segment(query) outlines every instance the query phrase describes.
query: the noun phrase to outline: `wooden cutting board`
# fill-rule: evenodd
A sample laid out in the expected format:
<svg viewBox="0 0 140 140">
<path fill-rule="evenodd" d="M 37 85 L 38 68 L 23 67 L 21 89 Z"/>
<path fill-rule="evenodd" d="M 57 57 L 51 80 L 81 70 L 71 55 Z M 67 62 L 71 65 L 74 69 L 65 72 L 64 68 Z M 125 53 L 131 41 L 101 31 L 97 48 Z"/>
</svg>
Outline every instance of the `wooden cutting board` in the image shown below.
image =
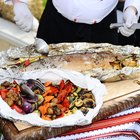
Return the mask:
<svg viewBox="0 0 140 140">
<path fill-rule="evenodd" d="M 135 106 L 140 104 L 140 77 L 139 77 L 136 79 L 127 80 L 111 83 L 105 83 L 108 92 L 109 93 L 104 96 L 104 103 L 98 115 L 94 118 L 93 122 L 99 120 L 103 119 L 109 116 L 117 113 L 129 108 L 131 108 Z M 21 140 L 21 139 L 25 140 L 30 139 L 30 140 L 35 139 L 33 140 L 37 139 L 38 140 L 56 136 L 74 129 L 78 127 L 76 126 L 71 127 L 55 128 L 50 129 L 50 128 L 33 127 L 29 125 L 22 123 L 13 123 L 9 121 L 4 119 L 0 119 L 0 127 L 3 132 L 4 136 L 9 140 Z"/>
<path fill-rule="evenodd" d="M 131 92 L 135 92 L 139 90 L 140 90 L 140 76 L 139 78 L 130 80 L 126 80 L 117 82 L 109 83 L 105 83 L 107 90 L 108 94 L 104 96 L 104 102 L 109 100 L 111 99 L 118 98 L 118 97 L 130 94 Z"/>
</svg>

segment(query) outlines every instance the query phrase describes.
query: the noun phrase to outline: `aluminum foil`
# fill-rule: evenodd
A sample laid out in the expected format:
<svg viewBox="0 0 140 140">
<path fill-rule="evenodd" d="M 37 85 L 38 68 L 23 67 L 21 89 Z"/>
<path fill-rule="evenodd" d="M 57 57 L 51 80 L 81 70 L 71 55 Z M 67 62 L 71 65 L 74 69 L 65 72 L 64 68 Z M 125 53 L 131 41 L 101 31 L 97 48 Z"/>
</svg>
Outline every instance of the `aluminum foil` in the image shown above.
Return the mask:
<svg viewBox="0 0 140 140">
<path fill-rule="evenodd" d="M 95 108 L 91 109 L 89 109 L 88 113 L 85 115 L 79 110 L 74 113 L 74 114 L 60 118 L 50 121 L 45 120 L 41 119 L 39 115 L 36 113 L 31 113 L 23 115 L 24 114 L 20 114 L 14 110 L 12 110 L 8 104 L 0 97 L 0 117 L 2 117 L 8 119 L 12 121 L 18 121 L 25 122 L 32 125 L 36 126 L 55 127 L 73 126 L 76 125 L 86 125 L 92 123 L 93 118 L 97 115 L 103 103 L 103 95 L 107 93 L 105 85 L 103 84 L 97 79 L 89 77 L 77 72 L 72 72 L 64 70 L 52 69 L 54 70 L 48 69 L 50 70 L 43 70 L 26 72 L 22 72 L 21 76 L 20 74 L 20 79 L 29 79 L 33 78 L 35 79 L 39 78 L 42 81 L 51 81 L 54 83 L 58 83 L 59 80 L 59 83 L 62 79 L 69 80 L 73 83 L 78 86 L 89 90 L 92 91 L 93 94 L 95 98 L 96 106 Z M 13 78 L 13 76 L 8 74 L 6 70 L 0 69 L 0 73 L 5 76 L 5 78 L 12 76 L 9 78 Z"/>
<path fill-rule="evenodd" d="M 26 59 L 38 57 L 38 58 L 42 56 L 40 53 L 37 53 L 33 45 L 29 45 L 31 46 L 21 47 L 12 47 L 10 48 L 6 51 L 4 51 L 0 52 L 0 61 L 1 59 L 0 64 L 0 66 L 1 68 L 10 67 L 13 65 L 15 65 L 18 60 L 21 59 Z"/>
<path fill-rule="evenodd" d="M 22 67 L 21 71 L 30 71 L 38 69 L 51 69 L 49 68 L 66 69 L 76 71 L 86 74 L 99 79 L 100 80 L 104 82 L 110 82 L 122 80 L 127 79 L 134 78 L 140 75 L 140 48 L 129 45 L 124 46 L 108 44 L 109 43 L 101 43 L 97 44 L 93 43 L 62 43 L 58 44 L 50 44 L 49 47 L 49 52 L 48 56 L 43 59 L 42 59 L 31 64 L 27 67 Z M 38 53 L 33 49 L 29 49 L 32 47 L 28 46 L 24 48 L 15 48 L 9 49 L 6 53 L 2 52 L 1 51 L 0 56 L 2 60 L 0 63 L 1 68 L 2 67 L 9 67 L 9 64 L 16 64 L 16 61 L 18 58 L 29 57 L 29 53 L 31 57 L 40 56 L 42 55 Z M 127 64 L 118 69 L 113 67 L 109 64 L 116 62 L 116 57 L 120 62 L 121 60 L 129 58 Z M 137 63 L 133 66 L 128 64 L 132 62 Z"/>
</svg>

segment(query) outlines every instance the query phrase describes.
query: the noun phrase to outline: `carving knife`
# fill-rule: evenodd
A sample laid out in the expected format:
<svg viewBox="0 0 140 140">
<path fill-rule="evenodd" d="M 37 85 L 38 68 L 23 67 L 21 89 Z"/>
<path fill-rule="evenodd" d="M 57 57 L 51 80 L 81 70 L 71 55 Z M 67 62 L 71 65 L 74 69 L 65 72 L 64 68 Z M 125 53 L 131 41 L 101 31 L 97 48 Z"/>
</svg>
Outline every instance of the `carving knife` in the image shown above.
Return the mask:
<svg viewBox="0 0 140 140">
<path fill-rule="evenodd" d="M 111 23 L 110 25 L 110 29 L 122 27 L 120 26 L 123 26 L 123 23 Z M 132 24 L 133 25 L 129 28 L 132 29 L 136 29 L 134 30 L 139 29 L 140 29 L 140 23 L 136 23 Z"/>
</svg>

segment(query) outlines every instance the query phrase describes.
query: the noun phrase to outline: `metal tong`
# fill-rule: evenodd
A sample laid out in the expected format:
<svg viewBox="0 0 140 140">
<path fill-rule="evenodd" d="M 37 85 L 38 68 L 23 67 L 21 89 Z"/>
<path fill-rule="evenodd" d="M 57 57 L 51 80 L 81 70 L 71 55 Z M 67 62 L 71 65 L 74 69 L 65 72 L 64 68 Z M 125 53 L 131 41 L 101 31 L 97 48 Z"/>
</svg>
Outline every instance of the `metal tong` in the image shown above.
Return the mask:
<svg viewBox="0 0 140 140">
<path fill-rule="evenodd" d="M 123 23 L 111 23 L 110 25 L 110 29 L 118 28 L 123 26 Z M 134 23 L 130 28 L 131 29 L 135 29 L 133 30 L 140 29 L 140 23 Z"/>
</svg>

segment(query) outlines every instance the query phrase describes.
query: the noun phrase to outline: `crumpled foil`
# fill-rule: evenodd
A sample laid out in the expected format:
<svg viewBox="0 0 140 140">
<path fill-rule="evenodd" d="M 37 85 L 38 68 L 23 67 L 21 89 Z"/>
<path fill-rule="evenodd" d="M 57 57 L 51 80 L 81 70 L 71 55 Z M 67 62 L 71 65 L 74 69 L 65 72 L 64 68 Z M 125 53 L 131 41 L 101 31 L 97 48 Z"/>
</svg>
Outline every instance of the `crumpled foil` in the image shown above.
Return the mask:
<svg viewBox="0 0 140 140">
<path fill-rule="evenodd" d="M 93 43 L 61 43 L 57 44 L 50 44 L 49 47 L 49 52 L 48 57 L 47 57 L 42 60 L 37 61 L 33 63 L 27 67 L 22 68 L 22 71 L 30 71 L 38 69 L 47 69 L 51 68 L 64 69 L 75 70 L 82 73 L 87 74 L 96 78 L 97 78 L 102 81 L 111 82 L 116 81 L 133 78 L 137 77 L 140 73 L 140 48 L 129 45 L 124 46 L 108 44 L 109 43 L 101 43 L 97 44 Z M 100 53 L 105 54 L 103 53 L 108 52 L 117 56 L 121 56 L 129 57 L 129 56 L 133 58 L 133 57 L 137 58 L 137 66 L 135 67 L 126 66 L 121 68 L 122 69 L 116 69 L 112 68 L 106 69 L 102 67 L 91 67 L 87 69 L 79 66 L 83 63 L 93 66 L 93 63 L 87 61 L 88 57 L 86 58 L 86 54 L 92 54 L 91 58 L 89 59 L 93 59 L 97 61 L 94 63 L 99 63 L 102 58 L 102 55 L 98 60 L 96 55 Z M 3 67 L 8 67 L 9 64 L 13 63 L 15 59 L 24 57 L 29 56 L 29 46 L 25 48 L 14 48 L 10 49 L 6 52 L 1 52 L 0 55 L 2 61 L 0 62 L 0 66 Z M 67 67 L 69 64 L 69 56 L 76 57 L 73 55 L 77 55 L 80 54 L 79 57 L 82 57 L 78 59 L 85 59 L 83 62 L 79 63 L 78 64 L 79 60 L 75 60 L 75 62 L 72 67 Z M 42 55 L 33 51 L 30 54 L 31 56 L 35 56 Z M 74 68 L 78 66 L 79 65 L 78 69 Z M 107 55 L 108 59 L 112 59 L 113 58 L 109 58 Z M 104 58 L 105 60 L 105 55 Z"/>
<path fill-rule="evenodd" d="M 24 115 L 19 113 L 14 110 L 12 110 L 8 104 L 0 97 L 0 116 L 1 116 L 12 121 L 18 121 L 25 122 L 32 125 L 36 126 L 55 127 L 73 126 L 76 125 L 86 125 L 92 123 L 93 118 L 97 115 L 103 103 L 103 95 L 107 93 L 105 85 L 101 83 L 98 79 L 92 78 L 90 76 L 86 76 L 80 73 L 76 72 L 71 72 L 66 70 L 50 69 L 48 70 L 44 70 L 25 72 L 18 72 L 22 74 L 21 75 L 17 74 L 17 78 L 24 79 L 24 80 L 31 79 L 35 79 L 39 78 L 42 81 L 51 81 L 54 83 L 58 83 L 59 80 L 59 83 L 62 79 L 67 80 L 69 80 L 76 85 L 86 89 L 91 90 L 95 98 L 96 106 L 95 108 L 91 109 L 89 109 L 88 113 L 85 115 L 79 110 L 74 113 L 74 114 L 60 118 L 59 118 L 55 120 L 49 121 L 41 119 L 39 115 L 36 113 L 32 113 L 26 114 Z M 9 70 L 9 71 L 1 69 L 0 68 L 0 73 L 5 76 L 5 79 L 8 78 L 14 79 L 14 72 L 12 75 L 12 71 Z M 9 72 L 11 73 L 9 76 Z"/>
<path fill-rule="evenodd" d="M 17 60 L 21 58 L 27 59 L 29 58 L 40 57 L 43 55 L 41 54 L 36 52 L 36 50 L 35 50 L 33 45 L 29 45 L 31 46 L 21 47 L 12 47 L 10 48 L 6 51 L 4 51 L 0 52 L 0 61 L 1 59 L 0 63 L 0 67 L 2 68 L 7 67 L 11 66 L 10 67 L 15 64 L 16 64 Z"/>
</svg>

